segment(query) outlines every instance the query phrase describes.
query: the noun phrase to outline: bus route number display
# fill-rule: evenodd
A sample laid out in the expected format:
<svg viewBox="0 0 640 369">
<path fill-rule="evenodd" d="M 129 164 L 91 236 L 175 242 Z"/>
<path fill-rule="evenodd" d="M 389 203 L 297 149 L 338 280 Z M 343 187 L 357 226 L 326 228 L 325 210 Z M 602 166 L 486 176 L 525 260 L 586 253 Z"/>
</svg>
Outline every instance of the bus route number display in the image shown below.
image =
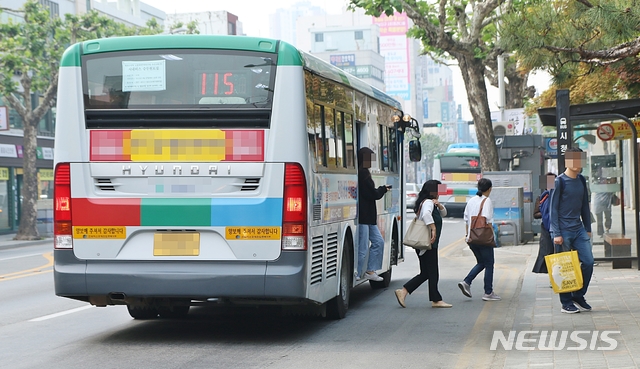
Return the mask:
<svg viewBox="0 0 640 369">
<path fill-rule="evenodd" d="M 245 96 L 247 92 L 247 73 L 243 71 L 237 71 L 230 70 L 226 71 L 200 71 L 196 73 L 197 87 L 197 91 L 200 96 Z"/>
</svg>

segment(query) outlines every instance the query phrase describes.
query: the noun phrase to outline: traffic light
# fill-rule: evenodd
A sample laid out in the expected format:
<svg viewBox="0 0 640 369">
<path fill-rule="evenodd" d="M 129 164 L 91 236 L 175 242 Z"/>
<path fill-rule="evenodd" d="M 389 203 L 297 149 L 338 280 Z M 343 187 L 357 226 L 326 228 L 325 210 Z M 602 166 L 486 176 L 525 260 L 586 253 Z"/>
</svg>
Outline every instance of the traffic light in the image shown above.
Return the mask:
<svg viewBox="0 0 640 369">
<path fill-rule="evenodd" d="M 438 123 L 423 123 L 423 126 L 424 128 L 433 127 L 441 128 L 442 127 L 442 123 L 440 122 L 436 122 Z"/>
</svg>

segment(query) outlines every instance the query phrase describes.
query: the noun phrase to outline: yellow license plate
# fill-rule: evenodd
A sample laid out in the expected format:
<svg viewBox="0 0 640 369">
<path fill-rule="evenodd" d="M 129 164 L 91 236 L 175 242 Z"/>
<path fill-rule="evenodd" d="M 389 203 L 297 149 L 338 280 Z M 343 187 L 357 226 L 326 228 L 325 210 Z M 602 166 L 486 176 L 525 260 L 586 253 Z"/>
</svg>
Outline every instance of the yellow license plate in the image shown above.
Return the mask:
<svg viewBox="0 0 640 369">
<path fill-rule="evenodd" d="M 126 239 L 126 227 L 122 226 L 108 226 L 96 227 L 74 226 L 73 229 L 73 239 Z"/>
<path fill-rule="evenodd" d="M 279 240 L 281 231 L 280 227 L 225 227 L 225 235 L 227 240 Z"/>
<path fill-rule="evenodd" d="M 463 203 L 467 201 L 467 197 L 465 196 L 455 196 L 455 199 L 454 197 L 455 202 Z"/>
<path fill-rule="evenodd" d="M 154 256 L 198 256 L 200 249 L 200 234 L 196 232 L 158 232 L 154 234 Z"/>
</svg>

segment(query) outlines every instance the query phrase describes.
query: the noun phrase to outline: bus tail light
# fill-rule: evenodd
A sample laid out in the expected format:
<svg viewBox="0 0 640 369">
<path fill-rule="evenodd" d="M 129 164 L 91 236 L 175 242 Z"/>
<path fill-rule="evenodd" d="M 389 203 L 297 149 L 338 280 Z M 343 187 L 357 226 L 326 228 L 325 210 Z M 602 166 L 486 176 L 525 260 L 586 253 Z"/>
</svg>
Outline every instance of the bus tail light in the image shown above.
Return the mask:
<svg viewBox="0 0 640 369">
<path fill-rule="evenodd" d="M 54 182 L 54 249 L 69 249 L 73 248 L 72 237 L 71 208 L 70 163 L 60 163 L 55 167 Z"/>
<path fill-rule="evenodd" d="M 282 242 L 282 250 L 306 250 L 307 214 L 307 187 L 304 172 L 300 164 L 294 163 L 285 163 L 283 207 Z"/>
</svg>

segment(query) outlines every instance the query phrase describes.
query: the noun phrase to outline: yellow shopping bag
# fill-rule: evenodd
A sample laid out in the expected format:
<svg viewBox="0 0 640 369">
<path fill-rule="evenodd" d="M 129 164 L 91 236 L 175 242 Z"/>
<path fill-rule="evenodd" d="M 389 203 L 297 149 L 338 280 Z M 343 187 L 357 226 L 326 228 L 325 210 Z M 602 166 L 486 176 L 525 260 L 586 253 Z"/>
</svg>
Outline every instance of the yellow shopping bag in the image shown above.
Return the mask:
<svg viewBox="0 0 640 369">
<path fill-rule="evenodd" d="M 563 293 L 577 291 L 583 287 L 583 279 L 577 251 L 573 250 L 571 251 L 558 253 L 545 256 L 545 260 L 551 284 L 555 293 Z"/>
</svg>

